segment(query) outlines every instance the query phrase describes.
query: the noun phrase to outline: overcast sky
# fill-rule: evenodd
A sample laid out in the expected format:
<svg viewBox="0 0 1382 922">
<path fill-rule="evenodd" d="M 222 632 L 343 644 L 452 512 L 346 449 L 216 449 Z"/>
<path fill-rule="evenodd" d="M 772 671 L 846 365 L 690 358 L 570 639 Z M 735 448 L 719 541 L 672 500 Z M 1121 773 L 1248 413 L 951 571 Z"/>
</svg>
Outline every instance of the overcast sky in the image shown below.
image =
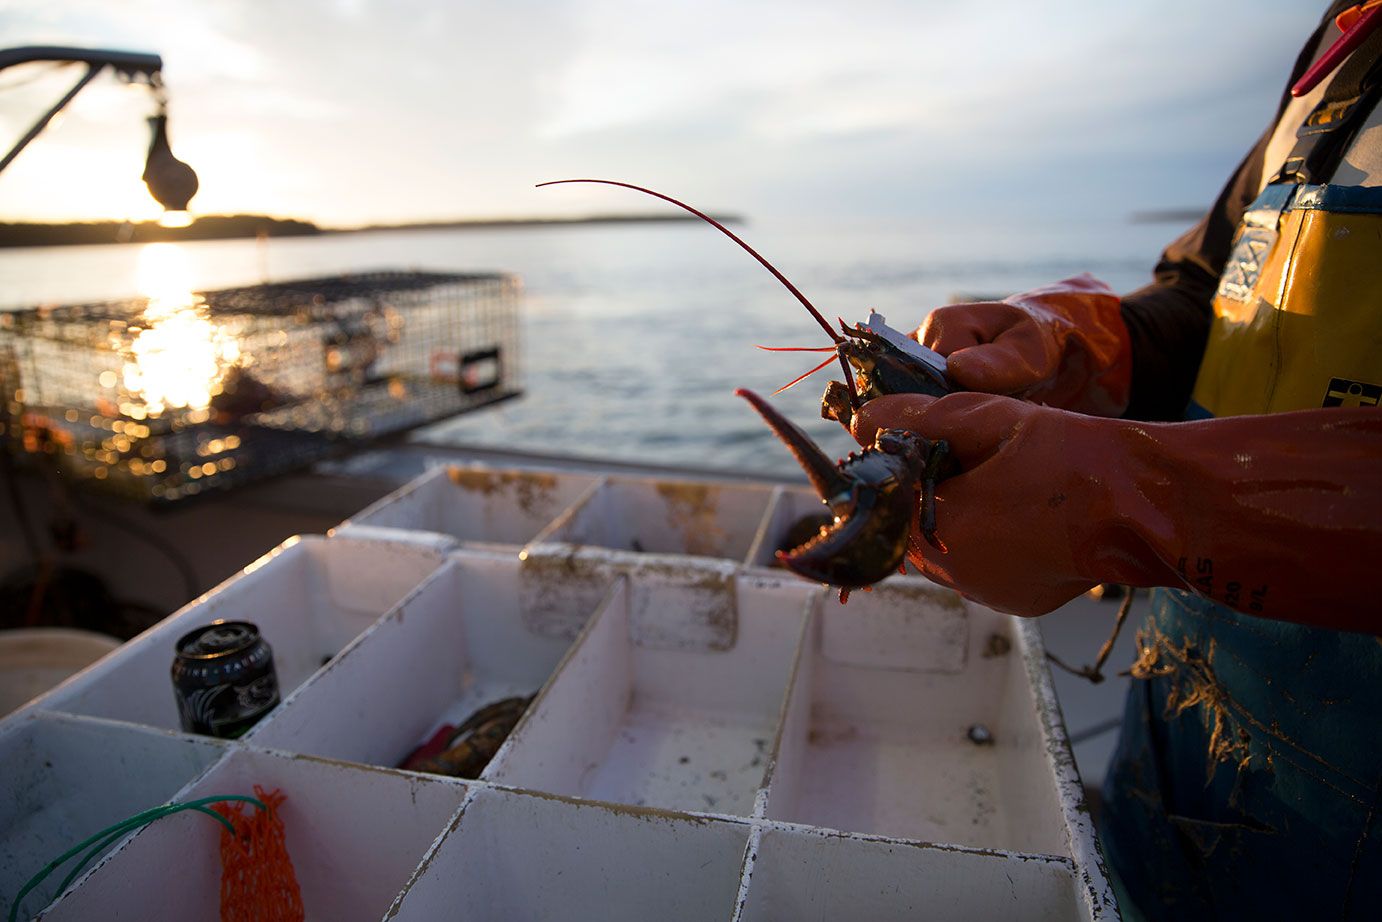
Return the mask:
<svg viewBox="0 0 1382 922">
<path fill-rule="evenodd" d="M 0 33 L 8 44 L 72 44 L 155 51 L 164 57 L 173 147 L 202 177 L 195 212 L 254 212 L 303 217 L 331 225 L 451 218 L 657 209 L 616 190 L 574 187 L 532 191 L 537 181 L 581 175 L 617 178 L 655 187 L 710 208 L 811 218 L 937 217 L 959 209 L 982 219 L 1077 218 L 1090 213 L 1205 205 L 1271 116 L 1292 60 L 1325 4 L 1290 0 L 1133 0 L 1126 2 L 991 0 L 982 4 L 920 0 L 634 2 L 630 0 L 507 0 L 501 3 L 358 0 L 25 0 L 0 0 Z M 158 213 L 139 180 L 147 137 L 148 94 L 104 76 L 0 177 L 0 221 L 146 218 Z M 78 75 L 25 68 L 0 73 L 0 144 L 7 148 Z"/>
</svg>

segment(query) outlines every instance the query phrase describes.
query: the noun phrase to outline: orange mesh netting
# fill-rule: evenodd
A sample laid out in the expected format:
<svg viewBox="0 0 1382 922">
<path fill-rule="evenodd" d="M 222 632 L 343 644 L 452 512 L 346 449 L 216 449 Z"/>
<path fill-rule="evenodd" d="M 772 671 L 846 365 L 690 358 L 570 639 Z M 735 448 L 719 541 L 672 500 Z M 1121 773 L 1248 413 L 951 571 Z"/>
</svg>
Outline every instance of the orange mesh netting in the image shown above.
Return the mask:
<svg viewBox="0 0 1382 922">
<path fill-rule="evenodd" d="M 286 847 L 284 826 L 277 809 L 286 797 L 279 791 L 266 792 L 257 784 L 254 790 L 267 809 L 261 810 L 238 801 L 219 804 L 212 808 L 227 818 L 236 830 L 235 836 L 223 827 L 220 839 L 222 872 L 220 902 L 221 922 L 303 922 L 304 910 L 299 887 L 292 862 Z"/>
</svg>

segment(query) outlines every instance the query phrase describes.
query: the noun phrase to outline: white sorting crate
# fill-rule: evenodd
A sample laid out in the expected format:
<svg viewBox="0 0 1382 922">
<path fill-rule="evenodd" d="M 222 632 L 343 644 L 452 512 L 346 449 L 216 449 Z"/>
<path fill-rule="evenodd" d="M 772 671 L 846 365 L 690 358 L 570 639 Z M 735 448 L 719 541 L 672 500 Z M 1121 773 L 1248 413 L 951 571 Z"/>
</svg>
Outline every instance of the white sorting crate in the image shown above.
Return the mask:
<svg viewBox="0 0 1382 922">
<path fill-rule="evenodd" d="M 674 541 L 638 550 L 623 537 L 640 530 L 657 484 L 610 477 L 566 484 L 574 497 L 524 545 L 531 521 L 507 531 L 502 504 L 468 523 L 435 518 L 452 476 L 433 472 L 325 538 L 303 538 L 288 545 L 0 724 L 0 756 L 42 744 L 74 764 L 44 791 L 68 818 L 43 831 L 27 867 L 5 868 L 11 888 L 72 842 L 155 799 L 281 788 L 288 836 L 309 919 L 780 919 L 784 918 L 1109 919 L 1117 917 L 1034 624 L 993 613 L 916 578 L 893 577 L 844 606 L 820 587 L 766 567 L 760 554 L 809 503 L 798 489 L 703 483 L 699 508 L 752 513 L 724 519 L 723 559 Z M 218 831 L 205 817 L 179 814 L 127 837 L 48 908 L 43 918 L 215 918 Z M 216 616 L 252 619 L 282 657 L 283 703 L 240 740 L 216 743 L 178 732 L 168 671 L 175 635 Z M 437 728 L 504 697 L 537 696 L 477 781 L 442 778 L 394 768 Z M 107 779 L 84 769 L 82 745 L 63 741 L 74 733 L 104 735 L 108 752 L 147 748 L 172 766 L 128 786 L 128 798 L 104 813 Z M 55 895 L 52 886 L 24 903 L 30 915 Z M 605 503 L 601 525 L 578 524 Z M 613 548 L 581 543 L 599 531 Z"/>
</svg>

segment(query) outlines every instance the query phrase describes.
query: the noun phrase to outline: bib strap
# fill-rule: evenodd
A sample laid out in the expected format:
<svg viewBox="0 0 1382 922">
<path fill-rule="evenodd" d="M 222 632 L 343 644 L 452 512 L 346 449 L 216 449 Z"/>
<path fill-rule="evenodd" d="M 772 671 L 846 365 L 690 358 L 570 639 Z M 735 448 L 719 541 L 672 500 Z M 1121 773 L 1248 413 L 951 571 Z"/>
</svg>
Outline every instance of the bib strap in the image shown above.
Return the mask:
<svg viewBox="0 0 1382 922">
<path fill-rule="evenodd" d="M 1382 28 L 1373 32 L 1350 56 L 1327 87 L 1320 102 L 1297 131 L 1297 142 L 1270 183 L 1311 183 L 1330 173 L 1382 93 Z"/>
</svg>

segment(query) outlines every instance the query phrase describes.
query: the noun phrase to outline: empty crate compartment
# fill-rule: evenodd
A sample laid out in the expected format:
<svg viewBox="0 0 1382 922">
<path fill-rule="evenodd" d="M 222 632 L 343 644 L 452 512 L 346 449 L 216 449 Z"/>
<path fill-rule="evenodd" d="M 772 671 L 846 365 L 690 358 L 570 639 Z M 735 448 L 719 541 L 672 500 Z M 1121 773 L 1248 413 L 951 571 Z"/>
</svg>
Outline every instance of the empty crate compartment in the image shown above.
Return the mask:
<svg viewBox="0 0 1382 922">
<path fill-rule="evenodd" d="M 677 622 L 697 622 L 697 613 L 674 602 L 673 590 L 661 594 L 656 586 L 620 582 L 558 673 L 493 763 L 488 778 L 511 786 L 640 806 L 750 816 L 772 755 L 792 666 L 814 590 L 781 583 L 758 584 L 744 579 L 726 581 L 723 590 L 735 602 L 737 631 L 727 648 L 676 644 Z M 638 637 L 657 638 L 657 646 L 636 643 Z"/>
<path fill-rule="evenodd" d="M 571 472 L 507 469 L 455 465 L 434 469 L 345 522 L 342 530 L 362 526 L 431 531 L 449 536 L 460 541 L 517 545 L 525 544 L 597 482 L 597 476 Z"/>
<path fill-rule="evenodd" d="M 956 919 L 1058 922 L 1089 918 L 1076 890 L 1072 865 L 1067 859 L 998 854 L 768 826 L 762 829 L 754 848 L 743 901 L 734 922 L 763 922 L 786 919 L 864 919 L 886 922 L 921 919 Z"/>
<path fill-rule="evenodd" d="M 407 881 L 419 861 L 463 801 L 467 790 L 461 783 L 243 749 L 234 753 L 177 795 L 179 801 L 231 794 L 254 796 L 256 785 L 285 796 L 279 811 L 307 919 L 379 920 Z M 154 822 L 131 838 L 54 907 L 44 919 L 218 919 L 221 882 L 220 823 L 189 810 Z"/>
<path fill-rule="evenodd" d="M 513 697 L 531 697 L 540 690 L 571 644 L 570 638 L 535 633 L 527 626 L 519 600 L 520 563 L 514 555 L 455 553 L 429 581 L 259 725 L 248 739 L 257 745 L 385 766 L 395 766 L 445 724 L 457 727 L 484 706 Z M 594 607 L 570 613 L 576 624 L 592 615 Z"/>
<path fill-rule="evenodd" d="M 0 796 L 0 915 L 11 912 L 11 903 L 31 876 L 85 839 L 133 815 L 162 804 L 225 752 L 226 744 L 217 741 L 133 727 L 122 724 L 40 713 L 9 722 L 0 740 L 0 768 L 5 780 Z M 16 918 L 28 919 L 54 899 L 72 865 L 66 863 L 25 896 Z"/>
<path fill-rule="evenodd" d="M 672 553 L 744 561 L 772 495 L 772 488 L 709 482 L 665 481 L 610 477 L 534 539 L 534 543 L 557 543 L 594 546 L 643 553 Z"/>
<path fill-rule="evenodd" d="M 292 539 L 207 595 L 195 601 L 107 657 L 39 702 L 46 708 L 176 729 L 181 727 L 170 672 L 178 639 L 190 631 L 219 619 L 253 621 L 272 650 L 281 697 L 285 697 L 440 566 L 445 556 L 420 546 L 382 541 L 306 537 Z"/>
<path fill-rule="evenodd" d="M 1053 787 L 1047 746 L 1027 676 L 1021 639 L 1011 617 L 966 604 L 955 594 L 908 580 L 853 596 L 847 606 L 824 603 L 796 677 L 768 802 L 767 816 L 818 827 L 931 842 L 1062 855 L 1067 853 L 1065 821 Z"/>
<path fill-rule="evenodd" d="M 457 823 L 437 845 L 390 913 L 394 921 L 457 918 L 522 920 L 602 920 L 628 922 L 728 919 L 732 913 L 749 829 L 746 824 L 536 796 L 483 788 L 465 805 Z"/>
</svg>

